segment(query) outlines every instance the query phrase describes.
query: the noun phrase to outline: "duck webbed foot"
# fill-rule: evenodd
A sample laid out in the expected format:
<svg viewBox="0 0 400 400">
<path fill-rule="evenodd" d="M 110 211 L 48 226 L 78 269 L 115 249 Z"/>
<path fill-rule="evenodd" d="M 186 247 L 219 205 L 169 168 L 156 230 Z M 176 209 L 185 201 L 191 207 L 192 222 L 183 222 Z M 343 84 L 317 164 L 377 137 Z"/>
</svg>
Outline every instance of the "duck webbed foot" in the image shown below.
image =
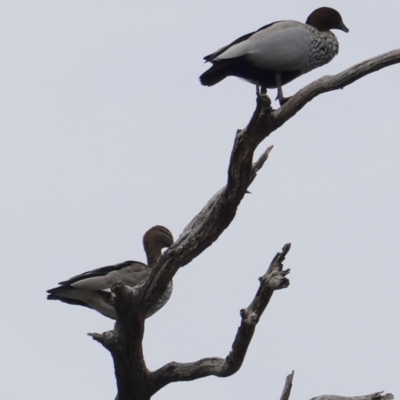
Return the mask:
<svg viewBox="0 0 400 400">
<path fill-rule="evenodd" d="M 256 93 L 257 99 L 266 105 L 269 106 L 271 105 L 271 101 L 267 94 L 267 88 L 259 83 L 258 81 L 256 84 Z"/>
<path fill-rule="evenodd" d="M 281 81 L 281 77 L 280 73 L 275 73 L 275 80 L 277 88 L 277 96 L 275 100 L 277 100 L 278 99 L 281 106 L 287 102 L 291 97 L 284 97 L 283 94 Z"/>
</svg>

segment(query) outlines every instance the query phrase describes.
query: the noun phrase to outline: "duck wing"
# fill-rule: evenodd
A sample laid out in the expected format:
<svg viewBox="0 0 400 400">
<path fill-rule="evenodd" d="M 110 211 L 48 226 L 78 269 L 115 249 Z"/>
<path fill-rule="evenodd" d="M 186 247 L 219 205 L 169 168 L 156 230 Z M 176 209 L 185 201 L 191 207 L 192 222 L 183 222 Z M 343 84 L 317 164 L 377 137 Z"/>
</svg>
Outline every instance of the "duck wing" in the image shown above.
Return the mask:
<svg viewBox="0 0 400 400">
<path fill-rule="evenodd" d="M 116 312 L 112 302 L 111 296 L 108 291 L 113 283 L 120 282 L 128 286 L 134 286 L 142 282 L 150 274 L 151 270 L 147 265 L 140 262 L 132 261 L 125 261 L 125 262 L 92 270 L 75 276 L 66 281 L 60 282 L 60 286 L 47 291 L 48 294 L 47 299 L 52 300 L 58 300 L 68 304 L 84 306 L 93 309 L 110 318 L 116 319 Z"/>
<path fill-rule="evenodd" d="M 90 291 L 105 290 L 109 289 L 112 284 L 119 282 L 129 286 L 134 286 L 142 282 L 149 274 L 151 270 L 147 265 L 136 261 L 125 261 L 125 262 L 92 270 L 75 276 L 65 281 L 58 283 L 62 286 L 68 286 L 84 290 Z"/>
<path fill-rule="evenodd" d="M 234 62 L 239 59 L 245 60 L 255 67 L 268 71 L 301 71 L 305 69 L 311 56 L 312 42 L 313 39 L 311 31 L 302 23 L 295 21 L 284 21 L 273 24 L 262 30 L 256 32 L 248 38 L 228 48 L 213 59 L 214 62 Z"/>
<path fill-rule="evenodd" d="M 260 28 L 256 31 L 246 34 L 240 37 L 231 43 L 219 49 L 213 53 L 204 57 L 205 62 L 211 62 L 217 57 L 223 53 L 230 48 L 240 43 L 245 41 L 258 32 L 260 32 L 281 21 L 278 21 L 271 23 Z"/>
</svg>

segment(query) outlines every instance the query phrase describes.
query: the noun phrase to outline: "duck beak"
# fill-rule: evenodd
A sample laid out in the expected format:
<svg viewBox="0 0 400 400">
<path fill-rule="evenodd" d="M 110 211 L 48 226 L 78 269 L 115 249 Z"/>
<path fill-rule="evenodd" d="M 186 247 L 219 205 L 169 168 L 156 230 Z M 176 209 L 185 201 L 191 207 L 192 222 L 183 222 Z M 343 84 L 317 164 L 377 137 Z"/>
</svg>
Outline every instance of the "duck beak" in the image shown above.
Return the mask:
<svg viewBox="0 0 400 400">
<path fill-rule="evenodd" d="M 347 33 L 349 32 L 349 30 L 342 21 L 337 28 L 338 29 L 343 31 Z"/>
</svg>

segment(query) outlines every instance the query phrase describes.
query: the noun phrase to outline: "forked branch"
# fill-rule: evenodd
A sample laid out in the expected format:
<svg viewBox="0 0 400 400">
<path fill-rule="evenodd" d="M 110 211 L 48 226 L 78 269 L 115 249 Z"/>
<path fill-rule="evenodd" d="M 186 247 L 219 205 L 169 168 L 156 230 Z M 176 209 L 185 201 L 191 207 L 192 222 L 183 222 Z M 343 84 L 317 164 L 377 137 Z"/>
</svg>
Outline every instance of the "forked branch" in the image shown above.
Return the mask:
<svg viewBox="0 0 400 400">
<path fill-rule="evenodd" d="M 237 371 L 241 366 L 256 325 L 266 306 L 274 290 L 288 285 L 285 276 L 288 272 L 271 268 L 261 279 L 260 287 L 256 297 L 248 308 L 242 311 L 242 321 L 232 347 L 232 351 L 225 359 L 217 358 L 207 358 L 194 363 L 186 364 L 170 363 L 152 374 L 148 371 L 143 359 L 141 342 L 144 329 L 144 315 L 165 291 L 168 284 L 179 268 L 186 265 L 211 245 L 233 221 L 238 207 L 260 168 L 264 165 L 271 149 L 267 149 L 258 161 L 254 162 L 254 152 L 263 140 L 285 123 L 315 97 L 326 92 L 343 88 L 361 78 L 380 69 L 400 62 L 400 50 L 394 50 L 358 64 L 334 76 L 327 76 L 315 81 L 299 91 L 283 106 L 277 110 L 271 109 L 271 100 L 267 97 L 258 97 L 256 109 L 247 127 L 237 131 L 228 168 L 227 184 L 212 197 L 205 206 L 186 227 L 181 235 L 171 248 L 159 258 L 149 277 L 141 287 L 136 288 L 134 311 L 127 312 L 127 308 L 121 308 L 121 313 L 125 315 L 118 319 L 114 332 L 101 335 L 93 334 L 93 338 L 109 349 L 113 355 L 119 392 L 119 400 L 147 400 L 161 388 L 171 382 L 182 380 L 190 380 L 209 375 L 228 376 Z M 377 394 L 350 399 L 354 400 L 390 400 L 390 395 Z M 326 398 L 315 398 L 314 400 L 334 400 L 349 399 L 331 396 Z M 286 246 L 280 254 L 284 256 L 290 248 Z"/>
<path fill-rule="evenodd" d="M 227 377 L 232 375 L 240 369 L 252 338 L 257 324 L 272 296 L 274 291 L 285 288 L 289 286 L 289 281 L 285 276 L 289 274 L 290 270 L 283 270 L 283 263 L 287 254 L 290 249 L 290 244 L 286 244 L 283 248 L 281 252 L 277 254 L 271 263 L 266 273 L 259 279 L 260 283 L 259 289 L 250 305 L 246 308 L 240 311 L 241 317 L 241 323 L 239 327 L 230 352 L 225 359 L 215 357 L 202 359 L 192 363 L 182 363 L 172 362 L 167 364 L 158 370 L 150 374 L 149 378 L 153 394 L 172 382 L 185 381 L 189 381 L 209 376 Z"/>
<path fill-rule="evenodd" d="M 257 166 L 263 166 L 263 157 L 268 158 L 269 150 L 261 156 L 260 160 L 254 163 L 254 152 L 262 141 L 286 122 L 305 106 L 309 102 L 320 94 L 343 88 L 369 74 L 391 65 L 400 63 L 400 49 L 398 49 L 375 57 L 360 63 L 334 76 L 326 76 L 311 83 L 297 93 L 285 104 L 277 110 L 272 110 L 270 100 L 266 98 L 258 98 L 256 109 L 247 127 L 237 132 L 234 143 L 229 164 L 227 185 L 214 195 L 202 210 L 188 225 L 180 237 L 168 252 L 166 258 L 159 260 L 158 264 L 154 269 L 154 276 L 148 282 L 146 289 L 152 304 L 162 292 L 179 267 L 186 265 L 215 241 L 229 225 L 235 217 L 237 208 L 246 193 L 257 172 Z"/>
</svg>

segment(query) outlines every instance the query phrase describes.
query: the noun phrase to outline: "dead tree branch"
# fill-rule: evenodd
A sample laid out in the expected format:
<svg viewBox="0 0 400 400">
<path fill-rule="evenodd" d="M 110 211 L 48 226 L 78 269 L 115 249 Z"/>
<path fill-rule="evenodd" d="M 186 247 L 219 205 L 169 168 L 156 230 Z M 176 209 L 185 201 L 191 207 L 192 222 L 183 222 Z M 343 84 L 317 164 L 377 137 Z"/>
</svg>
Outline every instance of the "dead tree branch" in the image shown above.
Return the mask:
<svg viewBox="0 0 400 400">
<path fill-rule="evenodd" d="M 368 395 L 347 397 L 345 396 L 331 395 L 324 395 L 315 397 L 309 400 L 393 400 L 394 398 L 393 394 L 389 393 L 385 394 L 382 392 L 378 392 Z M 292 373 L 287 376 L 285 383 L 280 400 L 289 400 L 290 395 L 294 376 L 294 370 Z"/>
<path fill-rule="evenodd" d="M 292 373 L 287 376 L 280 400 L 289 400 L 290 395 L 292 387 L 292 384 L 294 376 L 294 371 L 292 371 Z"/>
<path fill-rule="evenodd" d="M 299 91 L 285 104 L 277 110 L 272 110 L 269 98 L 258 98 L 256 109 L 247 127 L 237 132 L 234 143 L 229 164 L 227 185 L 214 195 L 200 212 L 188 225 L 175 243 L 158 262 L 151 276 L 143 287 L 150 307 L 162 293 L 178 269 L 187 264 L 201 253 L 215 241 L 229 225 L 235 217 L 237 208 L 255 177 L 258 170 L 257 166 L 261 167 L 264 163 L 256 162 L 253 167 L 254 152 L 262 141 L 286 122 L 305 106 L 309 102 L 320 94 L 342 88 L 369 74 L 391 65 L 400 63 L 400 49 L 398 49 L 375 57 L 360 63 L 334 76 L 327 76 L 315 81 Z M 267 158 L 270 150 L 268 151 L 262 157 Z"/>
<path fill-rule="evenodd" d="M 385 394 L 382 393 L 384 392 L 377 392 L 369 395 L 357 396 L 349 397 L 333 395 L 324 395 L 315 397 L 310 400 L 393 400 L 394 398 L 393 394 L 389 393 Z"/>
<path fill-rule="evenodd" d="M 227 377 L 237 372 L 241 367 L 258 322 L 270 300 L 274 291 L 285 288 L 289 286 L 289 281 L 285 276 L 289 274 L 290 270 L 283 270 L 283 262 L 287 253 L 290 249 L 290 244 L 286 244 L 283 248 L 281 252 L 276 255 L 265 274 L 259 278 L 260 282 L 259 288 L 251 304 L 247 308 L 240 310 L 241 318 L 241 322 L 232 346 L 232 350 L 225 359 L 221 358 L 207 358 L 191 363 L 180 363 L 174 362 L 167 364 L 158 370 L 150 374 L 151 383 L 154 394 L 167 385 L 173 382 L 184 381 L 189 381 L 213 375 L 220 377 Z"/>
<path fill-rule="evenodd" d="M 231 155 L 226 186 L 217 192 L 187 226 L 172 247 L 160 257 L 147 280 L 133 291 L 125 293 L 116 286 L 112 290 L 119 319 L 113 332 L 100 335 L 92 334 L 93 338 L 101 343 L 111 351 L 115 365 L 119 396 L 119 400 L 147 400 L 160 388 L 173 381 L 194 379 L 207 375 L 227 376 L 237 371 L 241 365 L 256 324 L 274 291 L 286 282 L 285 271 L 270 271 L 261 278 L 260 288 L 252 304 L 242 312 L 242 322 L 233 345 L 231 354 L 225 359 L 213 358 L 204 359 L 190 364 L 171 363 L 152 374 L 147 370 L 142 353 L 142 340 L 144 329 L 144 314 L 160 297 L 179 268 L 186 265 L 216 241 L 233 220 L 239 205 L 256 175 L 268 157 L 270 149 L 267 149 L 257 162 L 253 162 L 254 152 L 262 141 L 292 117 L 314 98 L 322 93 L 343 88 L 361 78 L 380 69 L 400 62 L 400 50 L 394 50 L 358 64 L 334 76 L 327 76 L 315 81 L 298 92 L 283 106 L 277 110 L 272 109 L 270 100 L 267 96 L 258 97 L 256 109 L 247 127 L 237 132 Z M 361 397 L 356 400 L 376 400 L 369 397 Z M 377 400 L 390 400 L 380 396 Z M 285 247 L 281 254 L 286 255 Z"/>
<path fill-rule="evenodd" d="M 369 59 L 353 66 L 338 74 L 331 76 L 325 76 L 313 82 L 302 89 L 298 92 L 281 108 L 274 112 L 274 116 L 279 127 L 292 117 L 306 105 L 306 104 L 319 95 L 330 91 L 342 89 L 367 75 L 389 66 L 400 63 L 400 48 Z"/>
</svg>

